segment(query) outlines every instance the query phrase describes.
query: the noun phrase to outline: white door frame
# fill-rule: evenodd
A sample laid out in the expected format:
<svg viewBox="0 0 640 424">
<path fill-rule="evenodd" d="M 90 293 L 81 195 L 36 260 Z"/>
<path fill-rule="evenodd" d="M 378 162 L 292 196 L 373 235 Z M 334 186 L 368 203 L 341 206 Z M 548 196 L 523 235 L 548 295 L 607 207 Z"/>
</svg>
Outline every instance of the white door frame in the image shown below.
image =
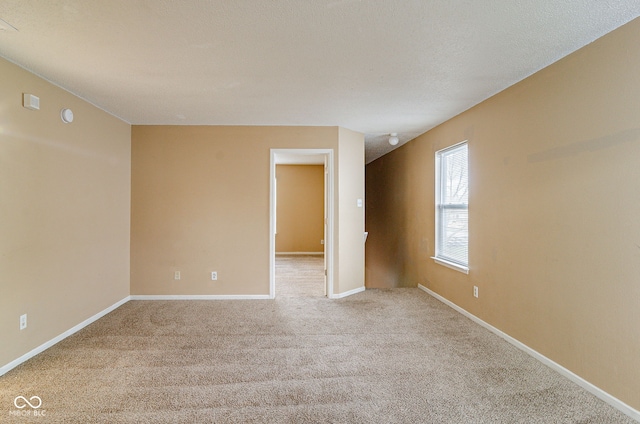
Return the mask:
<svg viewBox="0 0 640 424">
<path fill-rule="evenodd" d="M 301 156 L 308 155 L 323 155 L 326 169 L 328 173 L 327 183 L 325 189 L 325 206 L 327 210 L 327 229 L 325 237 L 324 251 L 326 264 L 326 289 L 327 297 L 333 298 L 334 294 L 333 285 L 333 258 L 334 244 L 333 229 L 334 209 L 333 205 L 334 201 L 334 166 L 333 149 L 270 149 L 270 240 L 269 238 L 270 254 L 269 265 L 270 287 L 269 298 L 275 299 L 275 240 L 276 218 L 276 171 L 277 157 L 289 155 Z"/>
</svg>

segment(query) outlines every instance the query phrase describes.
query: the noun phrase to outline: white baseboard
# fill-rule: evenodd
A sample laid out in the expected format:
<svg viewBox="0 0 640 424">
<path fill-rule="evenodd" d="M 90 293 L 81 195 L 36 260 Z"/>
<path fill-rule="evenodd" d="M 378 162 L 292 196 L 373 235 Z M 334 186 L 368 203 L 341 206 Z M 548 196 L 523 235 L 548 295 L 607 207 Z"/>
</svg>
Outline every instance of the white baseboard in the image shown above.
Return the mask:
<svg viewBox="0 0 640 424">
<path fill-rule="evenodd" d="M 283 255 L 315 255 L 320 256 L 324 255 L 324 252 L 322 251 L 320 252 L 276 252 L 275 254 L 276 256 Z"/>
<path fill-rule="evenodd" d="M 337 299 L 342 298 L 356 294 L 365 291 L 365 287 L 361 287 L 343 293 L 339 293 L 329 296 L 329 298 L 333 299 Z"/>
<path fill-rule="evenodd" d="M 131 295 L 130 300 L 258 300 L 271 299 L 269 295 Z"/>
<path fill-rule="evenodd" d="M 507 334 L 489 324 L 450 301 L 427 288 L 419 284 L 418 288 L 424 291 L 433 297 L 462 314 L 476 323 L 482 326 L 549 367 L 580 386 L 597 397 L 635 420 L 640 421 L 640 412 L 574 373 Z"/>
<path fill-rule="evenodd" d="M 0 368 L 0 376 L 42 352 L 82 329 L 85 327 L 101 318 L 130 300 L 130 296 L 128 296 L 100 312 L 87 319 L 61 334 L 37 347 L 11 362 L 1 367 Z"/>
</svg>

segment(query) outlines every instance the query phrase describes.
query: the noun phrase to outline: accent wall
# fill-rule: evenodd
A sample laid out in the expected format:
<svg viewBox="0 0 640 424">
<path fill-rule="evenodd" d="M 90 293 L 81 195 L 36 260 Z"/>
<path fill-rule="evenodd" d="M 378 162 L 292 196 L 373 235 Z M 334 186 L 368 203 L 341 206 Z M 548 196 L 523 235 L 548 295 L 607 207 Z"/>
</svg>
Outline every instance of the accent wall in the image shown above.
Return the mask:
<svg viewBox="0 0 640 424">
<path fill-rule="evenodd" d="M 324 165 L 276 165 L 277 181 L 277 218 L 276 253 L 324 253 L 324 247 L 322 243 L 324 237 Z"/>
<path fill-rule="evenodd" d="M 129 296 L 130 172 L 130 125 L 4 59 L 0 59 L 0 186 L 0 340 L 0 366 L 8 364 Z M 32 110 L 22 107 L 23 92 L 39 96 L 40 110 Z M 64 108 L 71 108 L 75 118 L 72 123 L 64 124 L 59 113 Z M 18 317 L 27 314 L 27 328 L 20 330 Z"/>
<path fill-rule="evenodd" d="M 421 284 L 552 360 L 634 408 L 640 410 L 640 77 L 640 19 L 635 20 L 424 134 L 366 167 L 367 206 L 366 287 L 414 287 Z M 469 276 L 434 263 L 434 163 L 435 151 L 465 140 L 469 141 Z M 479 298 L 473 298 L 473 286 L 479 287 Z"/>
<path fill-rule="evenodd" d="M 333 265 L 334 294 L 339 295 L 354 289 L 364 289 L 364 245 L 352 228 L 364 229 L 364 208 L 357 208 L 356 198 L 364 198 L 364 135 L 337 127 L 186 126 L 132 126 L 131 295 L 200 296 L 269 296 L 270 237 L 270 149 L 334 149 L 335 214 Z M 209 274 L 214 271 L 218 273 L 218 281 L 212 281 Z M 180 272 L 180 280 L 175 279 L 176 270 Z M 355 239 L 361 242 L 354 247 Z"/>
</svg>

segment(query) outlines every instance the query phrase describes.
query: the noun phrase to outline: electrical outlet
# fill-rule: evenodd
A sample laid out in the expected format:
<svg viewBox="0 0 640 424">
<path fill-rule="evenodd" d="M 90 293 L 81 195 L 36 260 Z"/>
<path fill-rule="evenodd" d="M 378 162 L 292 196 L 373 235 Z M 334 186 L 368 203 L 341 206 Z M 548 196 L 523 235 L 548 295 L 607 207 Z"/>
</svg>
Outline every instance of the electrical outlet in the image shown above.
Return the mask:
<svg viewBox="0 0 640 424">
<path fill-rule="evenodd" d="M 478 288 L 479 287 L 475 286 L 473 288 L 473 296 L 476 298 L 480 297 L 479 296 Z"/>
<path fill-rule="evenodd" d="M 175 271 L 174 274 L 174 278 L 175 280 L 179 280 L 181 279 L 181 275 L 180 271 Z"/>
<path fill-rule="evenodd" d="M 24 314 L 20 316 L 20 330 L 23 330 L 27 328 L 27 314 Z"/>
<path fill-rule="evenodd" d="M 212 281 L 216 281 L 218 279 L 218 275 L 217 272 L 211 272 L 211 279 Z"/>
</svg>

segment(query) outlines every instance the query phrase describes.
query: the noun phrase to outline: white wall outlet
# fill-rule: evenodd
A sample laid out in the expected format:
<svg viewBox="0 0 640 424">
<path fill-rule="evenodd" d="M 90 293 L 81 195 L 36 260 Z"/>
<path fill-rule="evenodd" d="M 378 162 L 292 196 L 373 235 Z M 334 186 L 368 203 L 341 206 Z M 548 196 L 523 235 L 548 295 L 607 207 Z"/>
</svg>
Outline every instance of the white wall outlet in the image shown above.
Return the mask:
<svg viewBox="0 0 640 424">
<path fill-rule="evenodd" d="M 27 328 L 27 314 L 24 314 L 20 316 L 20 330 L 23 330 Z"/>
<path fill-rule="evenodd" d="M 218 275 L 217 272 L 213 271 L 215 272 L 211 272 L 211 280 L 215 281 L 218 279 Z"/>
<path fill-rule="evenodd" d="M 477 298 L 479 297 L 479 293 L 478 288 L 479 287 L 475 286 L 473 288 L 473 295 L 476 299 Z"/>
<path fill-rule="evenodd" d="M 181 279 L 181 275 L 180 271 L 175 271 L 174 274 L 174 280 L 179 280 Z"/>
</svg>

